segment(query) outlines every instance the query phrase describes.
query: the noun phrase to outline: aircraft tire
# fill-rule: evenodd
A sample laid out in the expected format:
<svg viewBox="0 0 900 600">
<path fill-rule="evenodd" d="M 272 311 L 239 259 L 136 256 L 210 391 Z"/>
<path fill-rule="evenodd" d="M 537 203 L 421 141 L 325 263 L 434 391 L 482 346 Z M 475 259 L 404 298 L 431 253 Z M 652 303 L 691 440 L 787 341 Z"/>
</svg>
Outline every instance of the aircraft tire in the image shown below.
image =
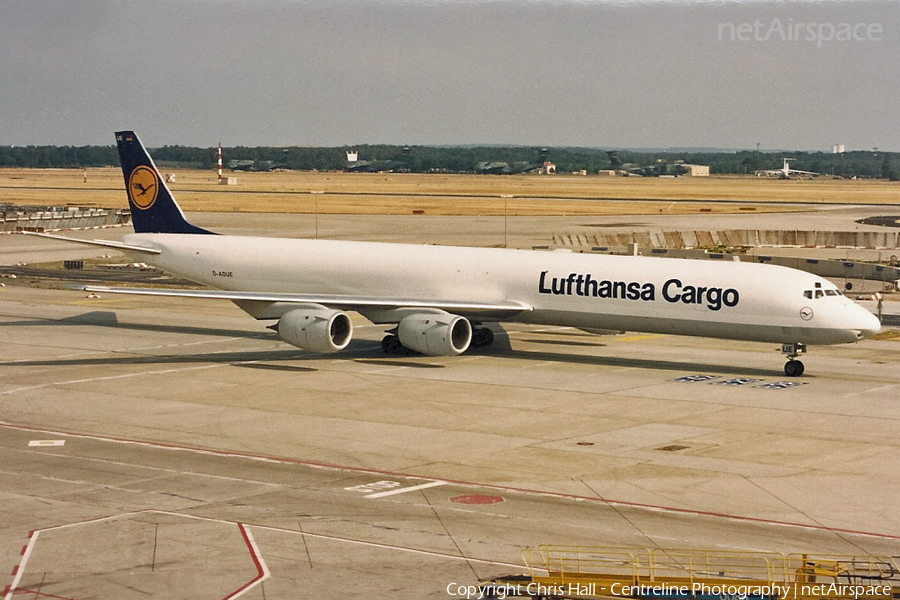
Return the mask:
<svg viewBox="0 0 900 600">
<path fill-rule="evenodd" d="M 381 344 L 384 353 L 386 354 L 393 355 L 400 354 L 404 347 L 397 336 L 393 335 L 386 335 L 382 340 Z"/>
<path fill-rule="evenodd" d="M 797 360 L 789 360 L 785 365 L 784 370 L 785 374 L 790 377 L 798 377 L 802 375 L 805 369 L 804 365 L 801 361 Z"/>
<path fill-rule="evenodd" d="M 494 332 L 488 328 L 478 328 L 473 331 L 472 347 L 476 348 L 490 346 L 494 341 Z"/>
</svg>

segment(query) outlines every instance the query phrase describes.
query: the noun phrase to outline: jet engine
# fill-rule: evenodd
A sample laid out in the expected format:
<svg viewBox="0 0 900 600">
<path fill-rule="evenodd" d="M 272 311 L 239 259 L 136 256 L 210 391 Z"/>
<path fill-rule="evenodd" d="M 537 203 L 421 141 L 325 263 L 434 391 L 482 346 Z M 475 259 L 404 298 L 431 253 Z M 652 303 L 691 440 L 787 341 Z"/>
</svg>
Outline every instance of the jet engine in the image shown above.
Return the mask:
<svg viewBox="0 0 900 600">
<path fill-rule="evenodd" d="M 413 313 L 400 320 L 397 330 L 397 335 L 403 346 L 426 355 L 435 356 L 448 356 L 459 355 L 467 350 L 472 340 L 472 328 L 470 322 L 465 318 L 441 311 L 424 313 Z"/>
<path fill-rule="evenodd" d="M 340 351 L 346 347 L 352 338 L 352 324 L 350 318 L 346 313 L 321 306 L 315 307 L 293 309 L 283 315 L 278 322 L 277 331 L 280 338 L 290 344 L 309 351 L 321 353 L 328 353 Z"/>
</svg>

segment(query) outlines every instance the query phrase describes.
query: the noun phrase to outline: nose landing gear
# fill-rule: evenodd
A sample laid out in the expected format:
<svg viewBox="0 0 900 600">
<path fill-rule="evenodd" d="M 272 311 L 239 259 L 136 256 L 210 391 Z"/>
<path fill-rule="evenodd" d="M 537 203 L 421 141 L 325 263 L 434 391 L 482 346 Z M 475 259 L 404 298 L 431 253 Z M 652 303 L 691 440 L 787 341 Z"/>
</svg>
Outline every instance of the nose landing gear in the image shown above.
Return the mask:
<svg viewBox="0 0 900 600">
<path fill-rule="evenodd" d="M 789 359 L 784 368 L 785 374 L 790 377 L 798 377 L 802 375 L 805 369 L 804 365 L 802 361 L 793 359 Z"/>
<path fill-rule="evenodd" d="M 790 377 L 798 377 L 802 375 L 805 369 L 803 362 L 795 359 L 806 351 L 806 345 L 801 343 L 784 343 L 781 350 L 787 357 L 788 361 L 784 367 L 785 374 Z"/>
</svg>

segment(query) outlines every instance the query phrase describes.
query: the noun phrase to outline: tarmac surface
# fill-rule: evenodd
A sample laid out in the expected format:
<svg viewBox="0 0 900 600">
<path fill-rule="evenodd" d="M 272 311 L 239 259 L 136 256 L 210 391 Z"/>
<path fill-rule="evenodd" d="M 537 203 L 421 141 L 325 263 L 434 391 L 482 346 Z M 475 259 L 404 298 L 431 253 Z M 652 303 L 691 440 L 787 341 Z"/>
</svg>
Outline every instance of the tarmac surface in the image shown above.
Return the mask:
<svg viewBox="0 0 900 600">
<path fill-rule="evenodd" d="M 23 277 L 0 289 L 0 570 L 8 568 L 3 598 L 460 598 L 478 579 L 523 571 L 521 549 L 544 544 L 683 547 L 830 554 L 900 555 L 900 463 L 900 342 L 866 341 L 851 345 L 810 348 L 805 377 L 788 381 L 782 371 L 783 358 L 773 345 L 640 334 L 597 336 L 566 328 L 508 327 L 493 347 L 460 357 L 384 356 L 379 349 L 383 328 L 354 317 L 354 340 L 347 352 L 322 357 L 291 347 L 228 302 L 120 296 L 88 299 L 83 291 L 35 288 Z M 502 244 L 502 220 L 345 217 L 319 217 L 321 237 Z M 312 215 L 199 215 L 196 224 L 226 233 L 309 236 Z M 97 256 L 98 250 L 22 236 L 1 236 L 1 264 Z M 585 221 L 558 219 L 510 220 L 511 245 L 530 246 Z M 794 216 L 822 221 L 804 228 L 852 228 L 865 207 Z M 117 239 L 124 230 L 102 230 L 71 235 Z"/>
</svg>

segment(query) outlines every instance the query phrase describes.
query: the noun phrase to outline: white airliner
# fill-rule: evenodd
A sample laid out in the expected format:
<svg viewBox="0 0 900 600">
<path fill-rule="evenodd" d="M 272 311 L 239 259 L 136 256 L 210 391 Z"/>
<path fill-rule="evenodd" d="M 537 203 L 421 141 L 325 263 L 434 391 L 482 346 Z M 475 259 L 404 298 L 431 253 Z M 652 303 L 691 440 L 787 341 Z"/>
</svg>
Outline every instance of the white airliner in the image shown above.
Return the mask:
<svg viewBox="0 0 900 600">
<path fill-rule="evenodd" d="M 791 169 L 789 165 L 790 158 L 783 158 L 783 167 L 780 169 L 758 171 L 757 173 L 769 176 L 776 176 L 782 179 L 788 179 L 792 175 L 796 175 L 800 176 L 805 175 L 812 177 L 821 175 L 820 173 L 794 169 Z"/>
<path fill-rule="evenodd" d="M 374 323 L 394 325 L 381 344 L 388 354 L 407 348 L 432 356 L 456 355 L 491 343 L 494 335 L 483 323 L 514 322 L 575 327 L 590 330 L 621 330 L 781 343 L 787 358 L 785 374 L 799 377 L 805 368 L 797 358 L 809 344 L 851 343 L 878 333 L 881 324 L 873 314 L 844 297 L 833 284 L 817 276 L 788 268 L 763 264 L 483 248 L 230 236 L 214 234 L 188 223 L 140 141 L 133 132 L 118 132 L 116 136 L 135 232 L 116 242 L 98 240 L 81 242 L 119 249 L 130 257 L 216 289 L 199 291 L 86 286 L 88 291 L 224 299 L 230 300 L 255 318 L 276 320 L 278 336 L 287 343 L 314 352 L 342 351 L 351 342 L 352 326 L 347 311 L 355 311 Z"/>
</svg>

